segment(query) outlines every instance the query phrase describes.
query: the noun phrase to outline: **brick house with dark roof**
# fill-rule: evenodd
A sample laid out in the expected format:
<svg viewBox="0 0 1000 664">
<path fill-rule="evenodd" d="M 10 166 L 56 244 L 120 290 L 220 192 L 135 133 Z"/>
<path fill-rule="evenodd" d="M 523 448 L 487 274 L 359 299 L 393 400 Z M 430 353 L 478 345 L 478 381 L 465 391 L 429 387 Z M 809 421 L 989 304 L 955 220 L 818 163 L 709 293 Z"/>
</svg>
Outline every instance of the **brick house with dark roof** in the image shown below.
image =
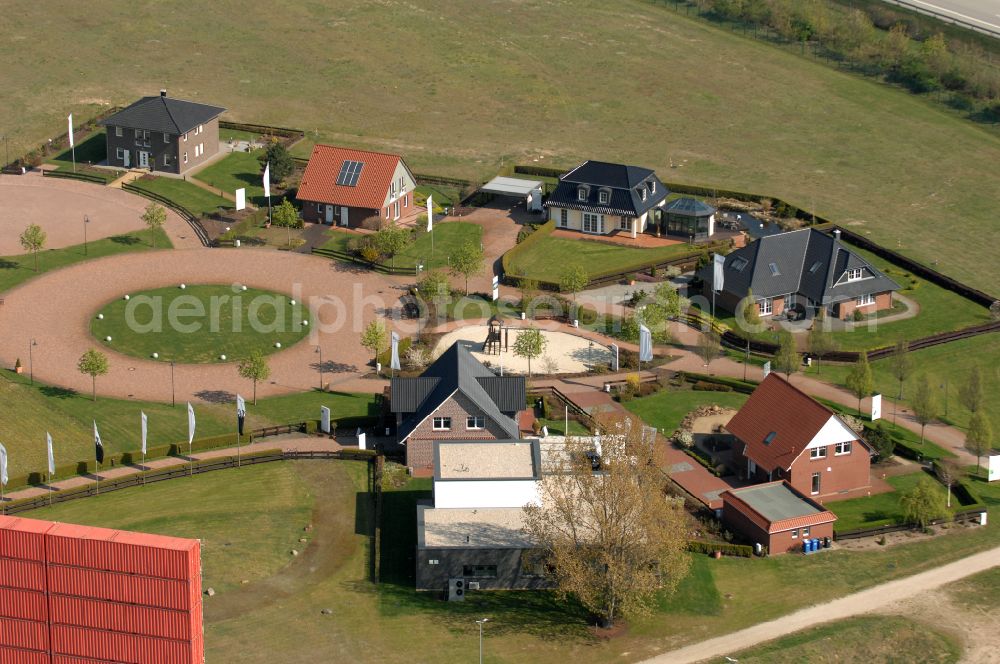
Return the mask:
<svg viewBox="0 0 1000 664">
<path fill-rule="evenodd" d="M 390 411 L 396 415 L 398 440 L 406 447 L 406 463 L 415 475 L 428 476 L 433 470 L 433 442 L 445 440 L 503 440 L 520 438 L 518 416 L 526 407 L 526 382 L 523 376 L 498 376 L 473 357 L 464 345 L 456 342 L 418 377 L 396 377 L 390 381 Z"/>
<path fill-rule="evenodd" d="M 751 289 L 760 316 L 776 316 L 796 306 L 811 315 L 823 306 L 831 316 L 848 320 L 856 310 L 867 313 L 892 308 L 892 293 L 900 288 L 898 284 L 841 242 L 838 230 L 831 235 L 812 229 L 802 229 L 763 237 L 725 256 L 722 290 L 716 294 L 718 306 L 735 312 L 739 302 L 746 297 Z M 711 299 L 713 272 L 710 264 L 697 273 L 703 284 L 703 294 Z"/>
<path fill-rule="evenodd" d="M 776 374 L 770 373 L 757 387 L 743 406 L 725 427 L 739 441 L 734 449 L 734 459 L 747 479 L 765 482 L 785 480 L 797 491 L 821 502 L 825 499 L 870 488 L 870 462 L 873 449 L 842 421 L 839 416 L 798 389 Z"/>
<path fill-rule="evenodd" d="M 219 152 L 219 117 L 226 109 L 196 102 L 170 98 L 165 90 L 161 90 L 160 95 L 143 97 L 126 108 L 100 121 L 106 130 L 107 165 L 123 168 L 148 168 L 154 171 L 184 174 L 208 162 Z"/>
<path fill-rule="evenodd" d="M 305 220 L 344 227 L 358 227 L 366 218 L 379 217 L 388 220 L 396 220 L 405 215 L 413 205 L 413 194 L 416 184 L 413 174 L 399 155 L 324 145 L 316 145 L 313 149 L 296 197 L 302 204 L 302 215 Z"/>
<path fill-rule="evenodd" d="M 658 223 L 657 213 L 663 206 L 669 191 L 652 170 L 640 167 L 589 160 L 560 177 L 558 184 L 545 203 L 549 211 L 549 219 L 554 221 L 557 228 L 576 230 L 589 234 L 605 235 L 626 233 L 633 238 Z"/>
<path fill-rule="evenodd" d="M 814 501 L 798 492 L 786 481 L 774 482 L 729 490 L 721 494 L 723 502 L 723 521 L 728 527 L 741 533 L 752 542 L 766 548 L 769 554 L 775 555 L 801 549 L 803 540 L 833 538 L 833 525 L 837 517 Z"/>
</svg>

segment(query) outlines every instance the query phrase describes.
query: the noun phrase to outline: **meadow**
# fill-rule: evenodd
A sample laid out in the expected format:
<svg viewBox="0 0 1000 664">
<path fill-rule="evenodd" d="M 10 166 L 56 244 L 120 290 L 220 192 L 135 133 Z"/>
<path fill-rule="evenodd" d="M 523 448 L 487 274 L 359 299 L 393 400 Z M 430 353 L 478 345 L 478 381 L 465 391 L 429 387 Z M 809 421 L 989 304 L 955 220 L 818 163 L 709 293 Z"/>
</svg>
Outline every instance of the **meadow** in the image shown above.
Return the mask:
<svg viewBox="0 0 1000 664">
<path fill-rule="evenodd" d="M 84 12 L 67 0 L 21 6 L 0 28 L 0 55 L 5 63 L 5 103 L 0 110 L 0 122 L 15 154 L 63 130 L 68 111 L 80 119 L 167 86 L 171 95 L 226 106 L 228 118 L 303 128 L 308 136 L 294 151 L 304 156 L 315 140 L 402 153 L 415 171 L 484 179 L 512 161 L 567 167 L 589 157 L 655 167 L 665 180 L 763 192 L 815 211 L 980 288 L 990 290 L 1000 273 L 990 242 L 976 242 L 996 231 L 995 203 L 1000 197 L 1000 138 L 994 129 L 967 122 L 916 96 L 818 63 L 674 11 L 671 3 L 528 0 L 518 4 L 456 0 L 377 3 L 343 0 L 326 4 L 294 2 L 277 11 L 260 0 L 247 0 L 236 13 L 229 4 L 194 0 L 182 9 L 162 2 L 140 6 L 115 0 L 94 0 Z M 246 39 L 245 17 L 256 17 L 255 38 Z"/>
</svg>

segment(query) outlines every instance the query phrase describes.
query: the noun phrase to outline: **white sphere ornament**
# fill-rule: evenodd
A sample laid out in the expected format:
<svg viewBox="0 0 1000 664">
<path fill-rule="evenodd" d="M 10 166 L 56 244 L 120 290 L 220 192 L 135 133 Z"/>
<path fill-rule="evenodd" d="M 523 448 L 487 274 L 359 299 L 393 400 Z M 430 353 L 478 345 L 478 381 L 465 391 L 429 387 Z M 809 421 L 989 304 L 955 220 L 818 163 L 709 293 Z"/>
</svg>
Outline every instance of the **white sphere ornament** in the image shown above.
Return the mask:
<svg viewBox="0 0 1000 664">
<path fill-rule="evenodd" d="M 303 320 L 302 323 L 303 326 L 307 326 L 309 325 L 309 321 L 307 320 Z"/>
<path fill-rule="evenodd" d="M 220 360 L 225 361 L 227 358 L 225 354 L 221 354 L 220 356 Z"/>
<path fill-rule="evenodd" d="M 126 294 L 123 297 L 123 299 L 127 301 L 128 300 L 130 299 L 130 295 Z"/>
<path fill-rule="evenodd" d="M 291 298 L 290 303 L 292 306 L 296 305 L 296 300 Z"/>
<path fill-rule="evenodd" d="M 182 283 L 181 283 L 179 287 L 182 290 L 186 289 L 186 284 Z"/>
<path fill-rule="evenodd" d="M 97 317 L 98 320 L 102 320 L 104 319 L 104 315 L 102 314 L 98 314 Z"/>
<path fill-rule="evenodd" d="M 281 348 L 281 346 L 282 346 L 280 342 L 277 342 L 274 344 L 275 348 Z"/>
<path fill-rule="evenodd" d="M 242 286 L 242 291 L 246 291 L 248 287 L 245 285 Z"/>
<path fill-rule="evenodd" d="M 106 336 L 105 339 L 106 342 L 110 342 L 112 341 L 112 337 L 110 336 Z"/>
<path fill-rule="evenodd" d="M 153 352 L 152 354 L 152 358 L 154 359 L 158 359 L 159 356 L 157 352 Z"/>
</svg>

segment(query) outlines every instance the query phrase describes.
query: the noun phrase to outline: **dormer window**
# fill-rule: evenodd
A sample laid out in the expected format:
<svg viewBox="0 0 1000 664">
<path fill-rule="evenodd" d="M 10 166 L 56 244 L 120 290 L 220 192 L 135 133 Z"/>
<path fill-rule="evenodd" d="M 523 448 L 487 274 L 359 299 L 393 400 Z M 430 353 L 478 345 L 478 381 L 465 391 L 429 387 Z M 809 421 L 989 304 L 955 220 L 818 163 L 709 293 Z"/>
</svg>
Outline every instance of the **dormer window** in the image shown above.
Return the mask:
<svg viewBox="0 0 1000 664">
<path fill-rule="evenodd" d="M 599 202 L 602 204 L 607 204 L 610 199 L 610 192 L 603 190 L 599 192 Z"/>
<path fill-rule="evenodd" d="M 648 183 L 647 181 L 647 186 L 651 194 L 656 192 L 656 185 L 655 181 L 649 181 Z"/>
<path fill-rule="evenodd" d="M 780 270 L 776 263 L 772 262 L 769 265 L 769 269 L 773 277 L 774 276 L 780 276 L 781 274 Z"/>
<path fill-rule="evenodd" d="M 640 193 L 642 202 L 647 200 L 647 189 L 645 188 L 640 188 Z"/>
<path fill-rule="evenodd" d="M 589 193 L 587 187 L 578 187 L 578 201 L 586 201 Z"/>
<path fill-rule="evenodd" d="M 847 281 L 853 281 L 862 279 L 864 273 L 862 268 L 855 268 L 847 271 Z"/>
</svg>

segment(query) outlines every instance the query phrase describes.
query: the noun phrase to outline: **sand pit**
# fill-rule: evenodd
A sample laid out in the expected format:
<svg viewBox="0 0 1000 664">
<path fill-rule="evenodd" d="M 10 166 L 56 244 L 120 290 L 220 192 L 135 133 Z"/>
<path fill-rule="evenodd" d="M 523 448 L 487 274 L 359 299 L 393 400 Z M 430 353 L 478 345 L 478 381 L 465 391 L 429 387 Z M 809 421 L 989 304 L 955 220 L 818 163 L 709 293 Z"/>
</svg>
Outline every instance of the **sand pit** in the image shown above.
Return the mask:
<svg viewBox="0 0 1000 664">
<path fill-rule="evenodd" d="M 531 361 L 531 375 L 583 373 L 589 371 L 591 366 L 600 365 L 607 366 L 611 360 L 612 354 L 610 349 L 596 342 L 564 332 L 541 330 L 546 342 L 545 350 L 542 356 Z M 505 372 L 528 374 L 528 361 L 513 354 L 513 348 L 518 332 L 516 327 L 509 329 L 509 349 L 499 355 L 483 353 L 483 344 L 487 336 L 487 325 L 478 325 L 460 328 L 444 335 L 435 349 L 435 354 L 439 354 L 456 342 L 461 341 L 468 343 L 473 355 L 484 364 L 495 367 L 502 366 Z"/>
</svg>

